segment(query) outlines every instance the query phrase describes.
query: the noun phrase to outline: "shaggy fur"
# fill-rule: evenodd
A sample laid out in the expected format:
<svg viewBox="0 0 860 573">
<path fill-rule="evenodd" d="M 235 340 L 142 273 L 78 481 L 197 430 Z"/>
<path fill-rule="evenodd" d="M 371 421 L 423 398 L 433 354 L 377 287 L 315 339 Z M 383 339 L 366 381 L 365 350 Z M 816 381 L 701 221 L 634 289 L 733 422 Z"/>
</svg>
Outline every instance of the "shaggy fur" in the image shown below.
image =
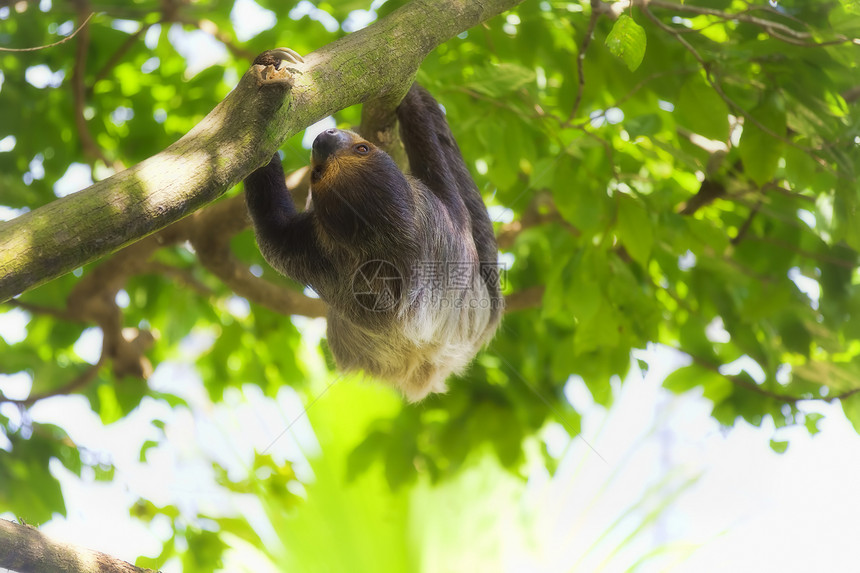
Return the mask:
<svg viewBox="0 0 860 573">
<path fill-rule="evenodd" d="M 438 104 L 427 91 L 415 84 L 397 110 L 401 135 L 409 159 L 411 175 L 403 174 L 389 156 L 353 132 L 329 129 L 314 141 L 310 209 L 297 213 L 286 186 L 278 155 L 246 179 L 246 198 L 262 254 L 276 270 L 314 289 L 329 304 L 328 341 L 339 368 L 346 371 L 361 371 L 394 385 L 412 402 L 434 392 L 445 392 L 447 376 L 462 372 L 498 327 L 502 309 L 497 266 L 497 249 L 489 217 Z"/>
</svg>

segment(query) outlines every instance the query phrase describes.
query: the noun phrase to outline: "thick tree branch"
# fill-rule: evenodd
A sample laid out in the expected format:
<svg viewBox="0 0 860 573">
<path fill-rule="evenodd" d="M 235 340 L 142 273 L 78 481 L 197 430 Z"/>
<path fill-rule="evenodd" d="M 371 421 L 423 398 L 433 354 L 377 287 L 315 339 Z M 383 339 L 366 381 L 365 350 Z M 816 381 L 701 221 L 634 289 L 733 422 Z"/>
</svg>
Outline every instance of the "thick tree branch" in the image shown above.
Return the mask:
<svg viewBox="0 0 860 573">
<path fill-rule="evenodd" d="M 410 87 L 411 78 L 399 88 L 391 90 L 386 96 L 369 101 L 362 105 L 360 132 L 367 139 L 387 152 L 402 169 L 408 166 L 408 161 L 405 150 L 400 139 L 396 114 L 396 109 Z"/>
<path fill-rule="evenodd" d="M 249 225 L 244 203 L 244 197 L 240 195 L 196 213 L 192 219 L 193 224 L 190 240 L 201 263 L 237 294 L 278 313 L 286 315 L 296 314 L 314 317 L 322 317 L 326 315 L 326 305 L 321 300 L 308 297 L 296 291 L 282 287 L 253 275 L 245 264 L 236 257 L 230 248 L 231 237 Z M 218 233 L 211 233 L 212 228 L 220 229 Z"/>
<path fill-rule="evenodd" d="M 61 320 L 98 324 L 103 334 L 103 348 L 99 361 L 65 385 L 18 400 L 5 398 L 0 392 L 0 401 L 28 406 L 42 399 L 79 390 L 94 380 L 108 363 L 116 377 L 130 376 L 145 379 L 152 373 L 152 366 L 145 354 L 155 340 L 153 334 L 146 330 L 124 327 L 122 311 L 116 301 L 116 295 L 133 275 L 158 273 L 171 277 L 195 290 L 202 296 L 210 296 L 215 293 L 186 270 L 150 260 L 159 249 L 188 241 L 194 246 L 201 264 L 235 292 L 253 302 L 285 315 L 297 314 L 314 317 L 326 316 L 326 307 L 322 301 L 308 297 L 299 292 L 276 285 L 253 275 L 247 266 L 236 258 L 230 249 L 229 242 L 234 235 L 246 229 L 250 224 L 243 195 L 239 194 L 198 211 L 191 216 L 121 250 L 97 266 L 75 285 L 63 309 L 32 304 L 18 299 L 11 299 L 5 303 L 32 313 L 49 315 Z M 296 203 L 303 204 L 309 191 L 309 169 L 304 166 L 286 177 Z"/>
<path fill-rule="evenodd" d="M 285 139 L 318 120 L 351 105 L 387 96 L 414 75 L 424 57 L 441 43 L 479 23 L 518 4 L 522 0 L 416 0 L 370 26 L 330 44 L 307 56 L 304 65 L 296 66 L 292 91 L 273 85 L 258 86 L 253 70 L 246 73 L 236 88 L 188 134 L 162 152 L 83 191 L 68 196 L 0 225 L 0 302 L 138 240 L 186 216 L 215 199 L 267 161 Z"/>
<path fill-rule="evenodd" d="M 51 540 L 35 528 L 0 519 L 0 568 L 20 573 L 44 573 L 53 572 L 76 573 L 156 573 L 151 570 L 136 567 L 126 562 L 103 553 Z"/>
</svg>

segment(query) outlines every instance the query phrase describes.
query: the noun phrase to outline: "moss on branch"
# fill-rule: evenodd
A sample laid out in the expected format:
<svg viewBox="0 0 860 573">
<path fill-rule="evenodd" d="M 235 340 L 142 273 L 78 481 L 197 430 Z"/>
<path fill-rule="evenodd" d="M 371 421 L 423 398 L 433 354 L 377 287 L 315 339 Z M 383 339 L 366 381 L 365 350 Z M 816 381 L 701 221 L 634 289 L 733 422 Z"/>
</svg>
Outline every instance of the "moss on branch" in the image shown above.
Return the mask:
<svg viewBox="0 0 860 573">
<path fill-rule="evenodd" d="M 268 160 L 284 140 L 317 121 L 344 108 L 399 92 L 413 77 L 425 56 L 440 44 L 471 27 L 518 4 L 522 0 L 415 0 L 365 29 L 349 35 L 306 56 L 304 65 L 297 66 L 292 90 L 270 85 L 258 86 L 255 75 L 249 69 L 236 88 L 184 137 L 163 151 L 84 190 L 58 200 L 0 225 L 0 302 L 75 269 L 141 239 L 186 216 L 214 200 Z"/>
</svg>

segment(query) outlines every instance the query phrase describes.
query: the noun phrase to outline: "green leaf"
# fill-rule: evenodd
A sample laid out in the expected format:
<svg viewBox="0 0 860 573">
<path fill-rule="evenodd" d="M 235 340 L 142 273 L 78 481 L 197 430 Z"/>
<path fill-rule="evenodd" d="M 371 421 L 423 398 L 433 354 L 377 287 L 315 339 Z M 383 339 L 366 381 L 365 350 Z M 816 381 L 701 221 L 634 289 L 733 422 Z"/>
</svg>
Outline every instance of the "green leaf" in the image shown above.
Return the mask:
<svg viewBox="0 0 860 573">
<path fill-rule="evenodd" d="M 624 127 L 632 139 L 641 136 L 651 136 L 659 132 L 662 128 L 662 119 L 657 113 L 651 113 L 631 118 L 624 121 Z"/>
<path fill-rule="evenodd" d="M 142 464 L 146 462 L 146 455 L 149 449 L 154 447 L 158 447 L 159 442 L 152 440 L 146 440 L 142 445 L 140 449 L 139 460 Z"/>
<path fill-rule="evenodd" d="M 825 417 L 821 414 L 815 413 L 808 413 L 803 417 L 805 417 L 804 424 L 811 436 L 817 434 L 820 430 L 818 426 L 819 421 Z"/>
<path fill-rule="evenodd" d="M 515 91 L 535 81 L 536 74 L 534 70 L 514 63 L 499 63 L 485 66 L 476 70 L 472 78 L 463 87 L 493 98 L 498 98 L 510 92 Z"/>
<path fill-rule="evenodd" d="M 623 61 L 630 71 L 635 71 L 640 65 L 644 57 L 647 39 L 644 29 L 626 14 L 621 14 L 606 38 L 605 43 L 611 53 Z"/>
<path fill-rule="evenodd" d="M 606 181 L 600 176 L 595 177 L 593 172 L 583 165 L 584 162 L 564 153 L 556 163 L 552 187 L 554 201 L 561 215 L 577 229 L 586 235 L 598 232 L 606 223 L 611 206 L 609 197 L 606 192 Z"/>
<path fill-rule="evenodd" d="M 784 453 L 787 449 L 790 444 L 786 441 L 782 441 L 770 440 L 770 446 L 773 451 L 777 453 Z"/>
<path fill-rule="evenodd" d="M 373 463 L 379 459 L 380 454 L 384 449 L 388 436 L 380 431 L 376 431 L 369 434 L 349 455 L 347 459 L 347 480 L 352 481 L 369 469 Z"/>
<path fill-rule="evenodd" d="M 774 178 L 784 146 L 784 142 L 768 133 L 748 117 L 744 122 L 743 132 L 739 143 L 738 150 L 743 162 L 744 171 L 757 185 L 761 186 Z M 750 116 L 768 130 L 777 136 L 784 137 L 786 133 L 786 113 L 782 100 L 775 95 L 767 98 L 758 106 L 750 112 Z"/>
<path fill-rule="evenodd" d="M 793 147 L 785 147 L 783 153 L 785 160 L 785 175 L 793 189 L 797 191 L 802 191 L 815 185 L 815 177 L 817 166 L 813 157 L 804 151 Z"/>
<path fill-rule="evenodd" d="M 617 230 L 620 240 L 631 257 L 644 268 L 646 268 L 653 244 L 654 235 L 650 219 L 646 210 L 640 202 L 626 194 L 618 193 L 618 209 Z"/>
<path fill-rule="evenodd" d="M 145 354 L 159 373 L 151 384 L 111 374 L 121 360 L 109 360 L 91 383 L 49 403 L 87 398 L 104 425 L 142 413 L 138 405 L 156 402 L 158 419 L 113 445 L 155 464 L 168 419 L 227 414 L 226 433 L 242 432 L 255 410 L 275 442 L 270 456 L 255 456 L 248 440 L 231 441 L 233 464 L 214 448 L 199 452 L 215 475 L 206 485 L 261 506 L 272 524 L 248 523 L 240 517 L 220 519 L 204 507 L 195 515 L 140 502 L 127 518 L 148 522 L 159 516 L 164 535 L 147 564 L 155 570 L 169 561 L 201 573 L 216 567 L 223 541 L 246 555 L 258 548 L 271 565 L 252 557 L 248 570 L 372 572 L 467 569 L 448 543 L 432 543 L 440 530 L 467 546 L 464 554 L 489 572 L 504 569 L 476 554 L 470 528 L 477 504 L 487 502 L 498 524 L 520 496 L 504 504 L 494 489 L 541 460 L 534 447 L 553 418 L 577 433 L 581 421 L 563 405 L 566 380 L 579 375 L 596 403 L 608 406 L 631 364 L 631 349 L 662 342 L 716 366 L 747 355 L 765 371 L 764 389 L 805 400 L 845 394 L 860 381 L 860 220 L 858 110 L 851 89 L 856 75 L 857 45 L 833 43 L 820 50 L 785 44 L 753 24 L 691 14 L 687 39 L 705 60 L 727 98 L 715 90 L 690 51 L 655 28 L 635 12 L 597 23 L 601 41 L 583 62 L 586 83 L 580 86 L 574 63 L 588 21 L 566 2 L 524 2 L 512 12 L 441 44 L 423 63 L 419 77 L 444 107 L 464 160 L 491 209 L 510 209 L 494 224 L 510 267 L 504 293 L 534 292 L 532 307 L 507 313 L 498 334 L 465 372 L 448 381 L 449 391 L 410 406 L 386 385 L 325 377 L 335 365 L 320 320 L 286 316 L 266 309 L 249 290 L 250 314 L 186 243 L 144 241 L 150 264 L 124 267 L 120 253 L 26 292 L 15 303 L 0 305 L 0 387 L 9 397 L 60 390 L 92 367 L 76 354 L 83 328 L 146 329 L 156 338 Z M 0 54 L 0 220 L 56 200 L 53 187 L 75 163 L 93 165 L 92 150 L 81 146 L 70 79 L 76 66 L 86 90 L 86 125 L 108 164 L 132 166 L 187 134 L 232 89 L 249 64 L 239 53 L 188 77 L 189 61 L 176 51 L 168 25 L 137 35 L 103 9 L 91 23 L 86 66 L 77 65 L 74 48 Z M 0 510 L 38 522 L 79 504 L 78 487 L 62 491 L 52 472 L 81 476 L 83 488 L 99 487 L 90 478 L 112 480 L 114 452 L 91 452 L 71 441 L 80 420 L 60 419 L 60 429 L 32 421 L 24 407 L 0 411 L 0 452 Z M 713 400 L 712 419 L 729 427 L 743 419 L 814 433 L 830 431 L 817 414 L 805 414 L 755 389 L 748 372 L 727 378 L 700 366 L 687 366 L 669 376 L 665 387 Z M 258 0 L 279 22 L 243 44 L 250 54 L 283 44 L 305 53 L 345 35 L 360 1 L 312 3 L 344 25 L 328 31 L 311 13 L 291 27 L 288 3 Z M 806 2 L 781 2 L 819 43 L 860 33 L 858 1 Z M 28 8 L 2 21 L 2 42 L 13 47 L 53 44 L 70 13 Z M 265 263 L 250 228 L 236 235 L 242 213 L 219 232 L 240 264 L 277 288 L 302 290 Z M 176 20 L 199 21 L 199 3 L 226 41 L 235 37 L 231 15 L 234 2 L 176 3 Z M 681 204 L 702 189 L 703 177 L 725 191 L 694 213 L 681 213 Z M 64 77 L 59 88 L 42 90 L 27 82 L 28 68 L 42 64 Z M 282 145 L 288 173 L 308 164 L 301 132 Z M 622 125 L 581 123 L 593 113 L 614 105 L 624 111 Z M 154 24 L 163 16 L 146 8 L 158 3 L 144 0 L 122 17 Z M 697 0 L 696 6 L 739 14 L 744 2 Z M 549 431 L 542 457 L 550 470 L 559 462 L 556 440 Z M 143 180 L 116 202 L 145 200 L 153 182 Z M 847 417 L 860 431 L 860 396 L 842 401 Z M 360 105 L 335 113 L 339 126 L 360 124 Z M 122 286 L 109 326 L 95 312 Z M 297 477 L 287 459 L 297 443 L 307 456 Z M 638 565 L 608 556 L 604 570 L 635 570 Z M 728 145 L 726 156 L 701 148 L 703 137 Z M 731 339 L 709 340 L 718 317 Z M 786 188 L 762 194 L 751 188 L 771 180 Z M 377 13 L 390 13 L 409 0 L 388 0 Z M 94 180 L 110 175 L 104 161 L 95 161 Z M 287 435 L 274 440 L 301 412 L 308 407 Z M 469 473 L 482 458 L 488 475 Z M 804 293 L 818 285 L 816 308 Z M 463 508 L 451 529 L 450 507 Z M 221 569 L 237 570 L 234 552 Z M 784 435 L 776 433 L 773 448 L 784 449 Z M 735 119 L 747 129 L 730 138 Z M 776 376 L 784 363 L 792 366 L 786 378 Z M 62 201 L 54 212 L 63 228 Z M 639 516 L 649 524 L 652 504 Z M 626 194 L 611 193 L 622 180 Z M 160 475 L 173 475 L 169 460 Z"/>
<path fill-rule="evenodd" d="M 663 387 L 678 394 L 683 393 L 699 386 L 703 387 L 703 395 L 717 405 L 732 393 L 732 383 L 720 374 L 695 364 L 674 370 L 663 382 Z"/>
<path fill-rule="evenodd" d="M 846 417 L 852 424 L 857 432 L 860 433 L 860 393 L 849 396 L 839 401 L 841 404 Z"/>
<path fill-rule="evenodd" d="M 222 555 L 228 547 L 216 532 L 194 529 L 188 529 L 184 535 L 188 544 L 188 551 L 184 553 L 183 558 L 184 570 L 206 572 L 214 571 L 222 567 Z"/>
<path fill-rule="evenodd" d="M 729 111 L 728 107 L 721 97 L 716 93 L 701 74 L 696 74 L 686 81 L 681 88 L 675 110 L 680 125 L 707 138 L 719 141 L 727 141 L 729 136 Z"/>
<path fill-rule="evenodd" d="M 117 398 L 117 392 L 113 386 L 105 383 L 98 386 L 96 390 L 97 401 L 97 405 L 96 409 L 103 424 L 107 425 L 117 421 L 123 417 L 123 410 Z"/>
<path fill-rule="evenodd" d="M 604 348 L 614 348 L 620 340 L 618 314 L 609 303 L 603 301 L 593 315 L 587 320 L 582 321 L 577 329 L 574 341 L 574 348 L 577 356 Z"/>
</svg>

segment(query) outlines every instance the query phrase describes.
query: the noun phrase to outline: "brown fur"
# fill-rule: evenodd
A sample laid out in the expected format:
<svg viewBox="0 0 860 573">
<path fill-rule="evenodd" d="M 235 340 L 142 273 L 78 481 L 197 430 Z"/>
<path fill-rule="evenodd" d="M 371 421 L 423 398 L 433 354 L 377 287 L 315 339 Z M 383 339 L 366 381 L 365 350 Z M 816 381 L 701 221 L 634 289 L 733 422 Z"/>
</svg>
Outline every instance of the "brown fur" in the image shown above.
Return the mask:
<svg viewBox="0 0 860 573">
<path fill-rule="evenodd" d="M 498 328 L 503 304 L 497 275 L 485 275 L 483 271 L 497 263 L 496 245 L 489 217 L 438 105 L 426 91 L 415 85 L 397 111 L 412 176 L 402 173 L 389 156 L 353 132 L 328 129 L 314 141 L 309 209 L 298 214 L 289 198 L 278 157 L 246 179 L 246 196 L 262 254 L 278 271 L 314 288 L 329 305 L 328 342 L 338 366 L 344 371 L 360 371 L 393 384 L 412 402 L 434 392 L 445 392 L 447 376 L 461 373 Z M 377 265 L 386 272 L 362 274 Z M 367 153 L 355 146 L 360 143 L 368 146 Z"/>
</svg>

